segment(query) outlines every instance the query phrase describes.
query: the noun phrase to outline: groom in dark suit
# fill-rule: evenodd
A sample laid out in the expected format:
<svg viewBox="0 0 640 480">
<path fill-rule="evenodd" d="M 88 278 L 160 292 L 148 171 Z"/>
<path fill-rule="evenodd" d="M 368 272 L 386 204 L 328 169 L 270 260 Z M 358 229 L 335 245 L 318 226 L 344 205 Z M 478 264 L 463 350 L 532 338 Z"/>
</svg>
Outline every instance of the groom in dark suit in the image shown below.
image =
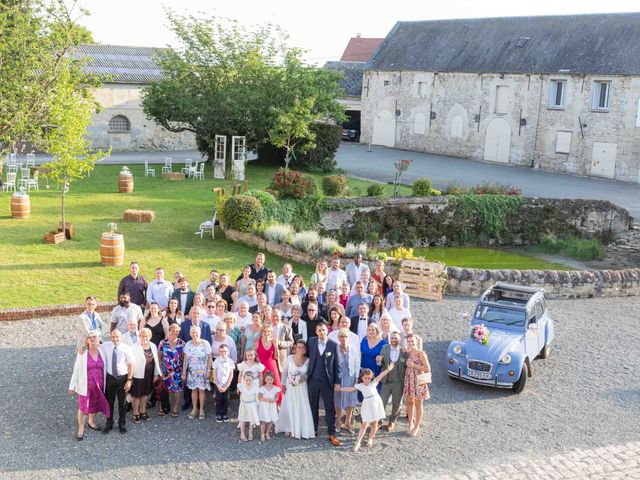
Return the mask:
<svg viewBox="0 0 640 480">
<path fill-rule="evenodd" d="M 329 434 L 328 439 L 335 446 L 340 446 L 340 442 L 335 436 L 335 420 L 334 391 L 340 387 L 341 372 L 338 357 L 338 346 L 336 342 L 328 339 L 328 328 L 326 323 L 322 322 L 316 326 L 316 336 L 308 339 L 307 350 L 309 357 L 309 365 L 307 381 L 308 390 L 315 430 L 318 436 L 319 414 L 319 399 L 321 394 L 325 410 L 325 417 Z"/>
</svg>

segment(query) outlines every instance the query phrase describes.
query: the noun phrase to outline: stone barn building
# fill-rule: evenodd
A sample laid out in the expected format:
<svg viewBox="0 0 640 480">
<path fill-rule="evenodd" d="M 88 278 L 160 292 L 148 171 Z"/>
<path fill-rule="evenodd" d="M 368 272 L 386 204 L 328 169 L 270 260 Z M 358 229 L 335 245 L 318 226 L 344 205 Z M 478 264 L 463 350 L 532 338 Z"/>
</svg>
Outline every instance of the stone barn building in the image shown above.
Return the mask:
<svg viewBox="0 0 640 480">
<path fill-rule="evenodd" d="M 107 148 L 111 146 L 115 151 L 140 150 L 196 150 L 195 137 L 191 132 L 171 133 L 146 117 L 141 106 L 142 88 L 150 82 L 161 78 L 161 71 L 153 59 L 159 50 L 154 48 L 91 44 L 80 46 L 80 53 L 88 58 L 88 64 L 84 67 L 87 72 L 99 75 L 105 84 L 93 91 L 95 98 L 103 107 L 102 111 L 93 116 L 93 124 L 90 128 L 90 140 L 93 148 Z"/>
<path fill-rule="evenodd" d="M 640 180 L 640 13 L 397 22 L 371 59 L 363 77 L 361 142 L 417 151 L 635 182 Z"/>
</svg>

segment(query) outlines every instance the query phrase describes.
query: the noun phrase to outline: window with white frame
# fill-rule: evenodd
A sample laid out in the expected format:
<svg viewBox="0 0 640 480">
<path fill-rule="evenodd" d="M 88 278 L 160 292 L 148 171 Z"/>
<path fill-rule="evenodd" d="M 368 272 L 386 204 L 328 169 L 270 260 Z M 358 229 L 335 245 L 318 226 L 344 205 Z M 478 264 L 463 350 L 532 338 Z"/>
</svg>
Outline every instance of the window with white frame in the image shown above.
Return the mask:
<svg viewBox="0 0 640 480">
<path fill-rule="evenodd" d="M 549 101 L 548 106 L 554 108 L 562 108 L 565 106 L 565 102 L 566 80 L 551 80 L 550 85 L 549 97 Z"/>
<path fill-rule="evenodd" d="M 130 123 L 127 117 L 121 115 L 113 116 L 109 122 L 109 132 L 114 133 L 124 133 L 130 131 Z"/>
<path fill-rule="evenodd" d="M 593 93 L 592 110 L 609 110 L 609 100 L 611 83 L 607 81 L 595 81 L 593 85 Z"/>
</svg>

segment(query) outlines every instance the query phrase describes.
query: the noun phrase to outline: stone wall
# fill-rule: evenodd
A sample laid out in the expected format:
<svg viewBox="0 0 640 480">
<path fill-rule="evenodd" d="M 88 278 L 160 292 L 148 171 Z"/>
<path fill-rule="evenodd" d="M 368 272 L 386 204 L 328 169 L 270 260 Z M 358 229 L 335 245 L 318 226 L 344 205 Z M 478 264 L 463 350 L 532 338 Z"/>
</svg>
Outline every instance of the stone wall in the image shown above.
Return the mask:
<svg viewBox="0 0 640 480">
<path fill-rule="evenodd" d="M 64 305 L 52 305 L 36 307 L 32 307 L 5 309 L 0 309 L 0 321 L 11 321 L 35 318 L 74 315 L 78 315 L 84 311 L 84 304 L 66 304 Z M 98 302 L 97 312 L 110 312 L 116 306 L 116 302 Z"/>
<path fill-rule="evenodd" d="M 640 294 L 640 269 L 585 271 L 549 271 L 527 270 L 488 270 L 447 267 L 448 278 L 446 292 L 449 295 L 477 296 L 498 281 L 520 285 L 544 288 L 546 296 L 550 298 L 582 298 L 636 296 Z"/>
<path fill-rule="evenodd" d="M 640 140 L 637 134 L 640 90 L 640 76 L 556 74 L 550 75 L 409 71 L 379 71 L 369 70 L 364 73 L 362 102 L 361 141 L 403 149 L 524 166 L 535 166 L 547 170 L 605 177 L 635 183 L 640 181 Z M 597 110 L 592 108 L 595 81 L 610 82 L 609 109 Z M 615 165 L 611 171 L 604 172 L 591 161 L 604 143 L 615 151 Z M 550 106 L 551 81 L 565 81 L 564 103 L 561 107 Z M 568 149 L 558 144 L 558 132 L 568 142 Z M 498 101 L 498 88 L 503 94 Z"/>
<path fill-rule="evenodd" d="M 353 235 L 356 241 L 369 240 L 364 238 L 357 238 L 357 233 L 348 230 L 365 217 L 371 219 L 371 224 L 381 226 L 383 232 L 378 240 L 386 246 L 384 232 L 399 228 L 403 229 L 404 222 L 397 219 L 406 219 L 408 224 L 410 220 L 410 214 L 419 216 L 429 231 L 430 238 L 418 237 L 418 244 L 435 245 L 453 244 L 455 239 L 447 237 L 447 230 L 451 230 L 450 226 L 463 223 L 467 220 L 457 215 L 455 210 L 448 209 L 451 203 L 444 197 L 367 197 L 351 199 L 325 199 L 328 208 L 323 212 L 319 227 L 329 235 Z M 549 232 L 559 235 L 573 233 L 587 237 L 593 237 L 609 231 L 616 236 L 628 231 L 634 220 L 626 210 L 608 201 L 529 198 L 520 208 L 517 215 L 507 216 L 507 220 L 514 222 L 513 231 L 519 234 L 507 244 L 522 244 L 528 241 L 520 234 L 525 231 L 541 234 Z M 390 228 L 382 228 L 381 217 L 394 218 L 394 225 Z M 417 209 L 424 209 L 417 212 L 410 212 Z M 474 244 L 473 239 L 467 244 Z"/>
</svg>

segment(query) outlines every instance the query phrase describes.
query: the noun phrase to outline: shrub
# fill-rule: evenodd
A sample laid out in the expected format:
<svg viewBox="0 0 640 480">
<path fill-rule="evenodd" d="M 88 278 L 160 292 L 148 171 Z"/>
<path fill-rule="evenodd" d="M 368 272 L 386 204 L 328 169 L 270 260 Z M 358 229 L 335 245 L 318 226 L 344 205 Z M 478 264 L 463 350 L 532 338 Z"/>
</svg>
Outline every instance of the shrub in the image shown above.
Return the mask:
<svg viewBox="0 0 640 480">
<path fill-rule="evenodd" d="M 368 186 L 367 191 L 367 195 L 370 196 L 382 196 L 383 194 L 383 185 L 381 184 L 375 183 Z"/>
<path fill-rule="evenodd" d="M 265 228 L 263 236 L 269 241 L 280 243 L 287 243 L 293 234 L 294 232 L 293 228 L 289 225 L 281 224 L 273 224 Z"/>
<path fill-rule="evenodd" d="M 340 196 L 344 194 L 347 188 L 347 178 L 342 175 L 331 175 L 323 177 L 322 183 L 322 189 L 324 194 L 330 196 Z"/>
<path fill-rule="evenodd" d="M 230 196 L 225 202 L 221 214 L 221 219 L 225 227 L 245 233 L 251 232 L 264 220 L 264 215 L 262 207 L 259 201 L 253 197 L 245 195 Z"/>
<path fill-rule="evenodd" d="M 344 248 L 344 255 L 347 257 L 354 257 L 356 253 L 360 253 L 365 257 L 368 249 L 367 243 L 356 244 L 352 242 L 347 242 Z"/>
<path fill-rule="evenodd" d="M 379 252 L 374 255 L 374 259 L 377 260 L 381 260 L 384 262 L 386 262 L 389 258 L 389 256 L 384 252 Z"/>
<path fill-rule="evenodd" d="M 339 246 L 338 242 L 334 239 L 329 237 L 323 237 L 320 241 L 318 248 L 320 254 L 327 255 L 332 255 L 337 250 Z"/>
<path fill-rule="evenodd" d="M 393 257 L 397 260 L 407 259 L 411 259 L 414 258 L 414 249 L 412 248 L 406 248 L 401 246 L 392 250 L 391 255 Z"/>
<path fill-rule="evenodd" d="M 278 192 L 281 197 L 303 198 L 305 196 L 311 194 L 315 191 L 316 187 L 314 179 L 298 171 L 285 168 L 280 168 L 273 174 L 270 189 Z"/>
<path fill-rule="evenodd" d="M 432 189 L 430 194 L 433 196 L 438 196 L 442 195 L 442 193 L 441 191 L 436 189 Z"/>
<path fill-rule="evenodd" d="M 340 145 L 342 132 L 342 126 L 320 123 L 315 123 L 310 126 L 310 130 L 315 134 L 314 147 L 304 153 L 297 153 L 295 158 L 292 159 L 291 166 L 297 168 L 312 171 L 321 171 L 327 173 L 332 172 L 336 167 L 335 155 Z"/>
<path fill-rule="evenodd" d="M 450 183 L 446 185 L 446 186 L 442 192 L 445 195 L 462 195 L 467 193 L 466 189 L 457 183 L 455 182 L 450 182 Z"/>
<path fill-rule="evenodd" d="M 557 254 L 568 257 L 583 260 L 595 260 L 601 258 L 604 252 L 601 242 L 597 239 L 581 239 L 574 236 L 568 236 L 563 238 L 559 238 L 553 234 L 547 234 L 542 237 L 540 242 L 539 249 L 545 252 Z"/>
<path fill-rule="evenodd" d="M 270 193 L 265 191 L 255 190 L 249 190 L 244 194 L 249 196 L 254 197 L 259 201 L 263 209 L 264 213 L 264 217 L 267 221 L 272 219 L 274 214 L 273 212 L 277 209 L 278 203 L 274 195 Z M 288 223 L 286 222 L 280 222 L 283 223 Z"/>
<path fill-rule="evenodd" d="M 294 234 L 290 244 L 297 249 L 306 252 L 311 253 L 315 249 L 316 245 L 320 240 L 320 236 L 316 231 L 310 230 L 306 230 Z"/>
<path fill-rule="evenodd" d="M 415 181 L 412 187 L 412 194 L 415 196 L 430 196 L 431 194 L 432 185 L 431 181 L 427 178 L 423 178 Z"/>
</svg>

